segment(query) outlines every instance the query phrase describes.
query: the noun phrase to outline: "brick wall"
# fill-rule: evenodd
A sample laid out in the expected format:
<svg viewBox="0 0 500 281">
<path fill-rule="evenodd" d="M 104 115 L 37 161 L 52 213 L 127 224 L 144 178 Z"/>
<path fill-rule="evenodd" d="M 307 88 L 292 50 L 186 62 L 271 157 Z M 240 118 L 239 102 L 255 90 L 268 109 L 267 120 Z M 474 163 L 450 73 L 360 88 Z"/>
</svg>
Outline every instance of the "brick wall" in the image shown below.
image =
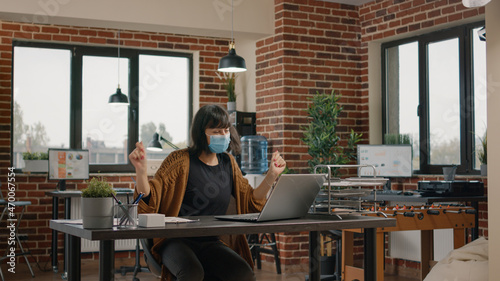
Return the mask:
<svg viewBox="0 0 500 281">
<path fill-rule="evenodd" d="M 257 42 L 256 88 L 257 108 L 257 132 L 269 138 L 271 148 L 282 151 L 289 167 L 300 172 L 306 171 L 308 157 L 307 148 L 301 140 L 302 136 L 301 126 L 307 125 L 308 120 L 305 111 L 309 103 L 308 97 L 317 92 L 336 90 L 343 96 L 340 102 L 345 108 L 340 120 L 339 132 L 344 139 L 350 129 L 363 134 L 364 143 L 369 139 L 368 90 L 368 43 L 377 40 L 388 40 L 391 36 L 402 35 L 432 27 L 451 23 L 484 14 L 484 8 L 466 9 L 459 0 L 396 0 L 374 1 L 359 7 L 314 0 L 275 0 L 275 34 Z M 307 260 L 296 254 L 283 257 L 291 271 L 304 266 Z M 486 203 L 481 203 L 480 207 L 481 229 L 480 235 L 487 235 L 487 222 Z M 416 182 L 422 178 L 416 177 L 398 182 L 396 188 L 416 189 Z M 297 248 L 297 244 L 281 240 L 282 236 L 278 236 L 280 251 L 287 252 Z M 419 263 L 405 262 L 402 264 L 412 266 Z"/>
</svg>

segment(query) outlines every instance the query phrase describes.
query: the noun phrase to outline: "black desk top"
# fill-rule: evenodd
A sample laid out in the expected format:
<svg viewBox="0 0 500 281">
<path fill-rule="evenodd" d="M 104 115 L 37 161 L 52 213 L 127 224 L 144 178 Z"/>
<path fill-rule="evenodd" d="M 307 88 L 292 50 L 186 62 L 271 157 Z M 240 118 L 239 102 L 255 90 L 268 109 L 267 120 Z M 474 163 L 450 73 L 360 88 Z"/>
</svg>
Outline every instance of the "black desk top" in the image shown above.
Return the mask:
<svg viewBox="0 0 500 281">
<path fill-rule="evenodd" d="M 83 229 L 82 224 L 71 224 L 66 220 L 50 220 L 50 228 L 65 233 L 90 240 L 136 239 L 162 237 L 168 238 L 181 237 L 190 237 L 213 236 L 228 234 L 246 234 L 270 232 L 287 232 L 310 231 L 319 231 L 337 229 L 367 228 L 390 227 L 396 225 L 396 220 L 391 218 L 360 216 L 343 216 L 341 220 L 335 216 L 323 215 L 310 215 L 305 218 L 253 223 L 255 222 L 235 222 L 218 220 L 211 216 L 204 216 L 196 217 L 200 221 L 188 223 L 165 224 L 165 227 L 154 228 L 118 229 L 116 227 L 109 229 Z"/>
</svg>

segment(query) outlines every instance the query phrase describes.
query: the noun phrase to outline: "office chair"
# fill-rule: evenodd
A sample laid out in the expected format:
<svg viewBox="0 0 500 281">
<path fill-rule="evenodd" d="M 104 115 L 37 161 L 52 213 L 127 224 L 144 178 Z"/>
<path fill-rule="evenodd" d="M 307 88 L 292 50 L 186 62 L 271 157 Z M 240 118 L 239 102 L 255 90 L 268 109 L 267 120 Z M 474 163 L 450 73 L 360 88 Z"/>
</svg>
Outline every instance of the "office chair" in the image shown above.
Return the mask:
<svg viewBox="0 0 500 281">
<path fill-rule="evenodd" d="M 2 213 L 0 217 L 0 221 L 3 220 L 5 214 L 7 214 L 7 220 L 8 216 L 7 210 L 13 205 L 16 209 L 21 206 L 21 212 L 17 216 L 17 221 L 15 225 L 14 232 L 16 243 L 16 248 L 19 247 L 19 251 L 16 254 L 16 256 L 24 256 L 25 261 L 28 268 L 30 272 L 32 277 L 35 277 L 33 270 L 27 257 L 30 253 L 29 251 L 25 251 L 21 243 L 20 236 L 18 232 L 20 224 L 27 206 L 31 205 L 31 201 L 19 201 L 7 202 L 4 198 L 1 189 L 2 185 L 0 181 L 0 206 L 4 206 Z M 8 249 L 7 247 L 3 256 L 0 256 L 0 261 L 7 259 Z M 0 280 L 4 281 L 4 276 L 0 267 Z"/>
<path fill-rule="evenodd" d="M 162 269 L 161 265 L 157 263 L 152 254 L 151 249 L 153 245 L 153 239 L 139 239 L 143 249 L 144 257 L 146 264 L 149 269 L 150 272 L 157 277 L 161 276 Z"/>
</svg>

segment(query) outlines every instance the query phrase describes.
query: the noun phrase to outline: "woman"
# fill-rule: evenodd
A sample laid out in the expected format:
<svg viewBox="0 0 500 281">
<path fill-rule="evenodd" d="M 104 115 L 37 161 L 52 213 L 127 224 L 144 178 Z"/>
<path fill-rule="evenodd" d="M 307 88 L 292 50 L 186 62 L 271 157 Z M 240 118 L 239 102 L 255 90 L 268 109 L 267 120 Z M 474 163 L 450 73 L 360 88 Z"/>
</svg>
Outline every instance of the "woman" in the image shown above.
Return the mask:
<svg viewBox="0 0 500 281">
<path fill-rule="evenodd" d="M 136 148 L 128 157 L 135 168 L 137 178 L 136 195 L 141 192 L 145 195 L 139 203 L 139 213 L 162 213 L 169 216 L 221 215 L 227 212 L 231 196 L 235 199 L 237 213 L 259 212 L 262 208 L 271 186 L 287 164 L 277 151 L 273 153 L 270 167 L 265 178 L 257 188 L 253 189 L 243 176 L 233 156 L 228 153 L 229 147 L 234 151 L 239 151 L 239 141 L 236 133 L 231 134 L 231 125 L 228 114 L 224 108 L 216 105 L 208 105 L 201 108 L 194 117 L 191 132 L 191 142 L 189 148 L 172 152 L 164 161 L 152 180 L 148 181 L 146 152 L 142 143 L 137 143 Z M 186 280 L 203 280 L 209 278 L 225 281 L 234 280 L 255 280 L 250 253 L 244 236 L 241 235 L 229 241 L 229 247 L 220 241 L 219 237 L 204 237 L 169 239 L 154 239 L 152 251 L 156 259 L 163 264 L 162 280 L 172 275 L 179 281 Z"/>
</svg>

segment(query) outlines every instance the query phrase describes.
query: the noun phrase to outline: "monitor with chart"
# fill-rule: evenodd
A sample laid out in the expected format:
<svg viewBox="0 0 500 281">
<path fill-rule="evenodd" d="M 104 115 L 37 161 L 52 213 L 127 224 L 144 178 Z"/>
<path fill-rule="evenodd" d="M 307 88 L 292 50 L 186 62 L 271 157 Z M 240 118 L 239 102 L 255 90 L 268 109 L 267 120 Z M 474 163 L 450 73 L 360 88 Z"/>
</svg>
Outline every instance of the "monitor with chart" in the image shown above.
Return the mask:
<svg viewBox="0 0 500 281">
<path fill-rule="evenodd" d="M 48 152 L 49 152 L 49 179 L 54 180 L 81 179 L 89 179 L 89 150 L 71 149 L 56 149 L 50 148 Z"/>
<path fill-rule="evenodd" d="M 376 176 L 387 177 L 412 177 L 412 149 L 411 145 L 364 145 L 358 145 L 357 154 L 358 164 L 374 165 L 377 172 Z M 373 176 L 373 168 L 362 168 L 359 172 L 359 176 Z"/>
</svg>

